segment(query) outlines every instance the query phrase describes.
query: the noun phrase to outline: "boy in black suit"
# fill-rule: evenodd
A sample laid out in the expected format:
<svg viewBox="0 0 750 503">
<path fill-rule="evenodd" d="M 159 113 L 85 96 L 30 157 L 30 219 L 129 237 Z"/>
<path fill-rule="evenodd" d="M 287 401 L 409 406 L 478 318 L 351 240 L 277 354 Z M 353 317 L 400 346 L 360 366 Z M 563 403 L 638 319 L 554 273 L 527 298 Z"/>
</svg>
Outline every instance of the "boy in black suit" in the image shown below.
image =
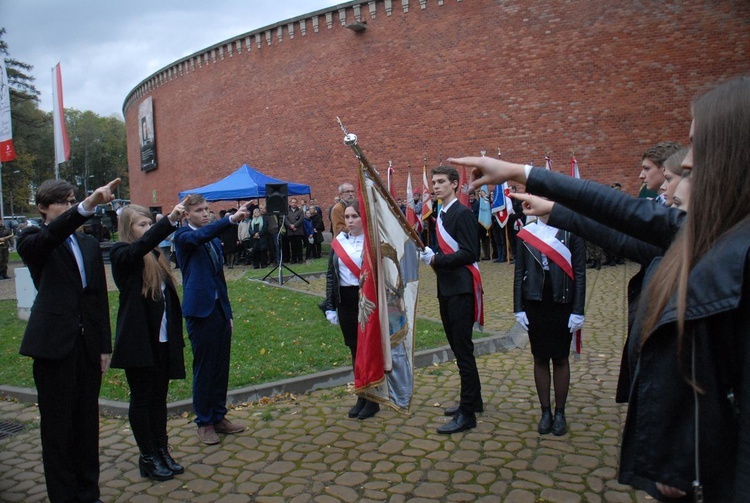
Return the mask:
<svg viewBox="0 0 750 503">
<path fill-rule="evenodd" d="M 113 191 L 121 180 L 117 179 L 93 192 L 82 204 L 76 204 L 74 193 L 76 187 L 62 180 L 47 180 L 40 185 L 36 195 L 37 205 L 45 223 L 39 228 L 27 227 L 18 239 L 18 252 L 30 271 L 37 293 L 20 350 L 20 354 L 34 358 L 33 369 L 41 418 L 41 434 L 44 470 L 49 500 L 53 503 L 70 501 L 91 502 L 99 501 L 98 400 L 102 376 L 110 364 L 111 336 L 107 290 L 103 261 L 98 241 L 93 237 L 74 231 L 93 215 L 97 205 L 107 203 L 114 199 Z"/>
<path fill-rule="evenodd" d="M 441 318 L 448 341 L 457 361 L 461 382 L 461 397 L 459 406 L 446 409 L 445 415 L 453 416 L 453 420 L 437 429 L 438 433 L 451 434 L 476 427 L 475 413 L 484 411 L 481 395 L 481 386 L 473 350 L 472 334 L 474 322 L 483 323 L 483 312 L 481 279 L 476 261 L 479 255 L 476 218 L 472 211 L 457 200 L 459 174 L 453 167 L 440 166 L 432 170 L 433 189 L 438 199 L 442 199 L 442 207 L 437 219 L 438 250 L 434 252 L 427 246 L 420 256 L 427 265 L 432 265 L 437 277 L 437 288 Z"/>
</svg>

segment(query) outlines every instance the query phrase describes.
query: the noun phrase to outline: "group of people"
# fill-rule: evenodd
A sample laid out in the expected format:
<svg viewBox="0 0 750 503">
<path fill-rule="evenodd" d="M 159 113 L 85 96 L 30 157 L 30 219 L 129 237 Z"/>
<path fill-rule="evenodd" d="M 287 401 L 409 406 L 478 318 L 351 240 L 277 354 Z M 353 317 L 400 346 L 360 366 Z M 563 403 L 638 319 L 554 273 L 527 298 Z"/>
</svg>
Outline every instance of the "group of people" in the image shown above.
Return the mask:
<svg viewBox="0 0 750 503">
<path fill-rule="evenodd" d="M 47 180 L 40 185 L 35 196 L 44 225 L 27 229 L 18 237 L 18 252 L 29 269 L 37 294 L 19 352 L 34 359 L 33 372 L 38 395 L 44 468 L 50 502 L 99 502 L 98 398 L 103 374 L 111 366 L 124 369 L 130 390 L 129 420 L 140 452 L 138 463 L 141 475 L 156 480 L 168 480 L 185 470 L 172 456 L 168 446 L 166 401 L 169 380 L 185 378 L 183 327 L 183 317 L 193 353 L 193 402 L 199 439 L 206 444 L 220 443 L 219 434 L 236 434 L 246 429 L 226 418 L 230 352 L 233 327 L 232 312 L 224 274 L 220 236 L 227 227 L 235 226 L 249 215 L 247 205 L 210 223 L 208 204 L 201 195 L 189 195 L 155 224 L 149 210 L 133 204 L 124 208 L 119 219 L 120 241 L 111 248 L 112 275 L 120 293 L 114 347 L 111 338 L 107 287 L 101 250 L 96 239 L 77 230 L 94 212 L 96 205 L 112 201 L 119 178 L 96 190 L 80 204 L 75 199 L 76 187 L 62 180 Z M 183 298 L 181 304 L 168 260 L 159 245 L 172 233 L 183 284 Z"/>
<path fill-rule="evenodd" d="M 585 239 L 644 266 L 628 286 L 629 318 L 617 399 L 629 402 L 622 442 L 619 479 L 662 500 L 742 501 L 750 488 L 750 416 L 743 409 L 750 401 L 747 366 L 750 362 L 750 285 L 750 187 L 744 174 L 750 162 L 750 77 L 723 83 L 692 103 L 691 147 L 677 147 L 658 163 L 644 155 L 643 166 L 662 173 L 663 198 L 633 198 L 610 187 L 537 168 L 486 157 L 450 158 L 448 163 L 472 168 L 472 187 L 513 181 L 526 187 L 526 193 L 513 195 L 526 215 L 537 217 L 519 233 L 515 256 L 514 311 L 517 322 L 529 332 L 541 416 L 538 433 L 566 434 L 565 406 L 570 379 L 569 354 L 574 335 L 583 326 L 586 274 Z M 38 292 L 20 351 L 34 358 L 33 371 L 38 393 L 45 474 L 50 501 L 98 501 L 98 396 L 102 375 L 110 364 L 125 369 L 131 395 L 129 417 L 139 450 L 140 474 L 161 481 L 185 470 L 170 454 L 166 428 L 166 392 L 169 380 L 184 377 L 182 322 L 183 317 L 193 353 L 193 402 L 200 441 L 218 444 L 218 434 L 240 433 L 244 428 L 227 419 L 226 397 L 233 322 L 219 238 L 226 229 L 249 219 L 248 234 L 261 236 L 255 210 L 246 205 L 210 223 L 208 204 L 200 195 L 189 195 L 154 225 L 147 209 L 132 205 L 123 210 L 119 224 L 120 240 L 111 251 L 113 276 L 120 292 L 113 358 L 103 260 L 96 240 L 76 231 L 99 204 L 110 202 L 119 179 L 98 189 L 77 205 L 74 185 L 52 179 L 39 185 L 37 203 L 45 225 L 25 231 L 18 239 L 18 252 L 28 266 Z M 477 262 L 480 249 L 475 214 L 457 201 L 459 173 L 449 165 L 432 169 L 432 188 L 442 204 L 436 216 L 436 247 L 423 248 L 419 258 L 435 271 L 441 320 L 460 373 L 460 401 L 444 411 L 451 419 L 436 430 L 442 435 L 476 428 L 476 414 L 485 410 L 472 339 L 473 325 L 484 323 L 483 286 Z M 329 261 L 324 309 L 328 321 L 341 326 L 344 341 L 356 359 L 359 279 L 364 244 L 361 214 L 351 183 L 339 187 L 340 201 L 330 210 L 335 239 Z M 182 304 L 160 242 L 172 233 L 184 288 Z M 365 420 L 378 412 L 379 404 L 360 398 L 347 415 Z M 295 219 L 286 232 L 305 226 Z M 299 211 L 293 198 L 289 214 Z"/>
</svg>

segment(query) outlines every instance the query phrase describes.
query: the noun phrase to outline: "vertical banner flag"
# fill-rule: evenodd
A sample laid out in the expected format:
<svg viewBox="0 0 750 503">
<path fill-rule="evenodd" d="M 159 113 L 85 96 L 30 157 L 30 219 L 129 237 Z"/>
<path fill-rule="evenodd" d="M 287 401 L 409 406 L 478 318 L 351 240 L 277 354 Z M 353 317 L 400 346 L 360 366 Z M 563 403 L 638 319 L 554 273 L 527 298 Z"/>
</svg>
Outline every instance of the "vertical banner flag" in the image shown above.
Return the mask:
<svg viewBox="0 0 750 503">
<path fill-rule="evenodd" d="M 459 171 L 459 180 L 457 197 L 460 204 L 462 204 L 470 209 L 471 209 L 471 205 L 469 199 L 469 189 L 466 171 L 466 167 L 463 165 Z"/>
<path fill-rule="evenodd" d="M 425 164 L 423 167 L 423 177 L 422 181 L 423 185 L 422 192 L 422 197 L 421 218 L 423 222 L 427 220 L 433 212 L 431 194 L 430 185 L 428 182 L 426 172 L 427 168 Z"/>
<path fill-rule="evenodd" d="M 157 165 L 155 143 L 153 110 L 153 99 L 150 95 L 138 105 L 138 113 L 140 128 L 139 132 L 141 144 L 141 171 L 149 171 L 156 169 Z"/>
<path fill-rule="evenodd" d="M 16 158 L 12 138 L 11 106 L 10 101 L 10 90 L 5 65 L 4 58 L 0 57 L 0 162 L 9 162 Z"/>
<path fill-rule="evenodd" d="M 491 205 L 489 197 L 489 193 L 487 185 L 482 185 L 479 190 L 479 208 L 478 221 L 485 229 L 489 229 L 491 227 L 492 221 Z"/>
<path fill-rule="evenodd" d="M 579 168 L 578 165 L 577 161 L 574 156 L 572 158 L 571 156 L 570 167 L 570 175 L 575 178 L 580 178 Z"/>
<path fill-rule="evenodd" d="M 546 156 L 545 157 L 545 164 L 546 170 L 551 171 L 551 167 L 552 163 L 551 159 L 548 155 Z"/>
<path fill-rule="evenodd" d="M 387 187 L 389 192 L 394 198 L 396 197 L 393 188 L 393 181 L 392 177 L 394 173 L 394 170 L 392 166 L 392 161 L 389 161 L 389 164 L 387 172 Z"/>
<path fill-rule="evenodd" d="M 371 179 L 360 166 L 359 198 L 365 237 L 364 254 L 360 278 L 360 292 L 357 354 L 355 364 L 355 391 L 358 395 L 385 405 L 399 411 L 408 411 L 413 393 L 413 362 L 419 263 L 417 246 L 407 231 L 408 227 L 400 210 L 378 179 Z M 410 206 L 415 205 L 411 197 Z M 409 176 L 409 194 L 411 189 Z"/>
<path fill-rule="evenodd" d="M 407 177 L 407 186 L 406 209 L 406 218 L 409 225 L 413 228 L 419 231 L 420 227 L 419 223 L 419 217 L 416 213 L 412 187 L 411 174 L 409 170 Z"/>
<path fill-rule="evenodd" d="M 495 190 L 492 205 L 492 213 L 501 227 L 505 227 L 511 214 L 514 213 L 512 202 L 509 196 L 509 189 L 506 181 L 504 183 L 495 187 Z"/>
<path fill-rule="evenodd" d="M 55 166 L 67 161 L 70 156 L 70 146 L 66 127 L 64 114 L 63 93 L 61 69 L 60 62 L 52 70 L 53 109 L 54 140 L 55 150 Z"/>
</svg>

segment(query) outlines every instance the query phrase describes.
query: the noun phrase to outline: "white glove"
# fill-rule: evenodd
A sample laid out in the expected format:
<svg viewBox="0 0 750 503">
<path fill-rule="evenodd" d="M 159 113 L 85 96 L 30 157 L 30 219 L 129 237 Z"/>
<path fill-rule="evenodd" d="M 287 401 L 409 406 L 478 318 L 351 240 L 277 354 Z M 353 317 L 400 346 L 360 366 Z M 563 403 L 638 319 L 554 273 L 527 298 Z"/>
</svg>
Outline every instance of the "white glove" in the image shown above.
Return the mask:
<svg viewBox="0 0 750 503">
<path fill-rule="evenodd" d="M 514 313 L 517 322 L 524 330 L 528 331 L 528 326 L 529 322 L 526 314 L 525 311 L 522 311 Z"/>
<path fill-rule="evenodd" d="M 420 254 L 420 258 L 427 266 L 431 265 L 431 262 L 435 254 L 433 250 L 429 247 L 425 247 L 423 251 L 422 250 Z"/>
<path fill-rule="evenodd" d="M 569 320 L 568 326 L 571 333 L 574 333 L 582 328 L 584 324 L 584 315 L 571 314 Z"/>
<path fill-rule="evenodd" d="M 339 324 L 337 312 L 335 311 L 326 311 L 325 314 L 328 321 L 333 325 L 337 325 Z"/>
</svg>

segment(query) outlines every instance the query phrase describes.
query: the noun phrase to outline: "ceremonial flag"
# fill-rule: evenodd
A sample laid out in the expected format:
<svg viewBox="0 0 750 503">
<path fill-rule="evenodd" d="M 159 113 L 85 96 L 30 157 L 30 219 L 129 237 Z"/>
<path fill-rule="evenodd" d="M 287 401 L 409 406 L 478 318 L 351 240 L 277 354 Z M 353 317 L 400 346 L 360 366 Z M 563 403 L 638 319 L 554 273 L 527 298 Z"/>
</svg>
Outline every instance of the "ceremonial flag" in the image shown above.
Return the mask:
<svg viewBox="0 0 750 503">
<path fill-rule="evenodd" d="M 570 175 L 575 178 L 580 178 L 580 175 L 577 161 L 574 156 L 572 158 L 571 156 L 570 167 Z"/>
<path fill-rule="evenodd" d="M 427 178 L 426 171 L 427 170 L 426 165 L 423 168 L 423 180 L 422 199 L 421 218 L 423 222 L 433 213 L 431 194 L 430 185 Z"/>
<path fill-rule="evenodd" d="M 408 411 L 413 393 L 413 362 L 419 263 L 417 246 L 408 231 L 408 225 L 392 198 L 388 197 L 379 179 L 373 179 L 360 168 L 359 198 L 365 237 L 360 283 L 358 342 L 354 372 L 355 378 L 355 391 L 358 395 L 401 411 Z"/>
<path fill-rule="evenodd" d="M 65 123 L 63 99 L 63 92 L 61 70 L 59 62 L 52 70 L 53 109 L 54 140 L 55 150 L 55 166 L 67 161 L 70 156 L 70 147 Z"/>
<path fill-rule="evenodd" d="M 389 164 L 387 172 L 387 185 L 389 193 L 395 198 L 396 196 L 394 190 L 393 191 L 392 177 L 394 173 L 394 170 L 390 161 L 389 160 Z"/>
<path fill-rule="evenodd" d="M 549 156 L 545 156 L 545 162 L 546 170 L 551 171 L 551 168 L 552 162 Z"/>
<path fill-rule="evenodd" d="M 491 206 L 489 198 L 489 193 L 487 185 L 482 185 L 479 190 L 479 209 L 478 220 L 481 225 L 487 229 L 491 228 L 492 220 Z"/>
<path fill-rule="evenodd" d="M 458 202 L 471 209 L 471 205 L 469 199 L 469 190 L 466 171 L 466 167 L 463 165 L 459 171 L 459 181 L 457 194 Z"/>
<path fill-rule="evenodd" d="M 422 224 L 420 216 L 417 215 L 414 201 L 411 177 L 410 170 L 407 176 L 407 187 L 406 210 L 406 219 L 409 225 L 419 233 L 422 229 Z"/>
<path fill-rule="evenodd" d="M 0 162 L 9 162 L 16 158 L 12 138 L 12 131 L 11 110 L 9 82 L 7 76 L 4 58 L 0 57 Z"/>
<path fill-rule="evenodd" d="M 504 228 L 508 221 L 510 214 L 514 213 L 512 202 L 509 196 L 509 189 L 506 181 L 504 183 L 495 187 L 495 190 L 491 210 L 499 225 Z"/>
</svg>

